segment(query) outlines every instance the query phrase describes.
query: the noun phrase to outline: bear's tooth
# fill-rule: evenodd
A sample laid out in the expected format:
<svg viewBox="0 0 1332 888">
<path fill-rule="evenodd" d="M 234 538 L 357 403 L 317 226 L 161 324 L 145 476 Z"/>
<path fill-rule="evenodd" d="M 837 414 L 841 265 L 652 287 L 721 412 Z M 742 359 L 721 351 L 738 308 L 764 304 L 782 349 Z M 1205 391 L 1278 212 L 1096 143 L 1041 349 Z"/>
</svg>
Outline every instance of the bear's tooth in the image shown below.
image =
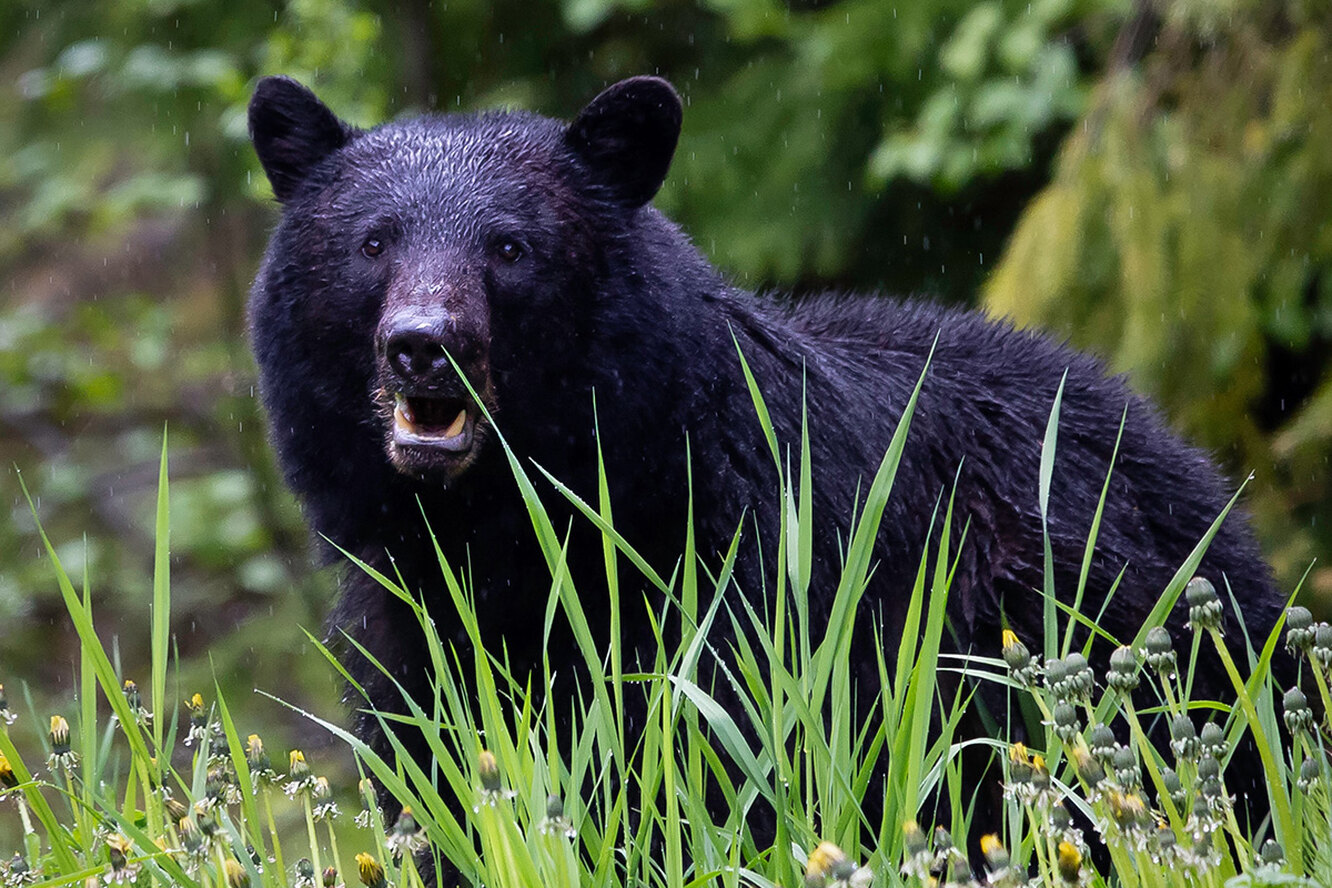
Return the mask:
<svg viewBox="0 0 1332 888">
<path fill-rule="evenodd" d="M 395 394 L 395 417 L 399 418 L 403 424 L 410 426 L 415 426 L 415 417 L 407 397 L 401 393 Z"/>
<path fill-rule="evenodd" d="M 452 438 L 461 434 L 464 430 L 466 418 L 466 409 L 464 408 L 459 410 L 457 415 L 449 427 L 444 431 L 443 436 L 447 438 Z"/>
</svg>

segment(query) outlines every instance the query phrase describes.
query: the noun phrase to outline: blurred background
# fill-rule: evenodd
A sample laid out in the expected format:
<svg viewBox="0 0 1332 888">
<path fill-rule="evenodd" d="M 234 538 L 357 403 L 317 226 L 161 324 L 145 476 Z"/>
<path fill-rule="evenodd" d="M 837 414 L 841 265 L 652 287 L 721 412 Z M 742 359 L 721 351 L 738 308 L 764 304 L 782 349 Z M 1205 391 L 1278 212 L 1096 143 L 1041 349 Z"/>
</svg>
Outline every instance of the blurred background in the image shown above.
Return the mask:
<svg viewBox="0 0 1332 888">
<path fill-rule="evenodd" d="M 309 83 L 342 117 L 365 127 L 401 114 L 508 106 L 568 117 L 609 81 L 651 71 L 672 79 L 688 103 L 674 170 L 657 201 L 727 273 L 749 286 L 802 292 L 830 288 L 917 294 L 1037 325 L 1094 352 L 1160 402 L 1178 429 L 1216 454 L 1236 481 L 1254 472 L 1245 499 L 1283 585 L 1326 615 L 1331 600 L 1332 504 L 1329 492 L 1332 415 L 1332 5 L 1323 0 L 760 0 L 403 0 L 376 4 L 337 0 L 78 0 L 0 4 L 0 494 L 0 681 L 21 713 L 32 695 L 37 727 L 73 694 L 77 646 L 18 481 L 25 482 L 63 562 L 78 581 L 86 571 L 103 637 L 117 648 L 125 675 L 146 683 L 156 469 L 165 427 L 170 434 L 172 580 L 182 696 L 220 681 L 242 732 L 264 728 L 270 749 L 321 744 L 324 734 L 250 689 L 258 687 L 337 719 L 337 682 L 298 628 L 318 633 L 334 577 L 311 568 L 306 530 L 272 466 L 245 336 L 244 297 L 277 210 L 246 138 L 244 107 L 258 75 L 283 72 Z"/>
</svg>

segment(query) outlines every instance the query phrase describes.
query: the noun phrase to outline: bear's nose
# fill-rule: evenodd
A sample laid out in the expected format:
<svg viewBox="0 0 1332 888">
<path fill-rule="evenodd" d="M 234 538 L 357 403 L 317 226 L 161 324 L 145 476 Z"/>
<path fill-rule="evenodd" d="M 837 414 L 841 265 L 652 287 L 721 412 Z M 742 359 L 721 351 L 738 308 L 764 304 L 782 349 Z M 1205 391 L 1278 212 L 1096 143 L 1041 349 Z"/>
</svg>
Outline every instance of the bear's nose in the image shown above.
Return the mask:
<svg viewBox="0 0 1332 888">
<path fill-rule="evenodd" d="M 391 326 L 385 338 L 385 358 L 393 372 L 403 379 L 409 381 L 421 381 L 428 380 L 449 371 L 450 367 L 445 345 L 444 323 L 415 317 L 408 317 Z"/>
</svg>

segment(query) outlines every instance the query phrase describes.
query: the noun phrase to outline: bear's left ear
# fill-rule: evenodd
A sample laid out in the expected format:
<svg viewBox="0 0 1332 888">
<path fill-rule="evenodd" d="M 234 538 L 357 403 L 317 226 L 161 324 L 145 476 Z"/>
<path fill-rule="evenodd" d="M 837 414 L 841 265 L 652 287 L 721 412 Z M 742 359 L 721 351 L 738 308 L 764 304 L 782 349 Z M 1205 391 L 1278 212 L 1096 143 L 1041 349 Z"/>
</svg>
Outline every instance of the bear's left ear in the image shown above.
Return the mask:
<svg viewBox="0 0 1332 888">
<path fill-rule="evenodd" d="M 249 128 L 253 144 L 278 200 L 285 203 L 292 197 L 313 166 L 329 154 L 347 143 L 357 133 L 354 128 L 344 123 L 306 87 L 289 77 L 271 76 L 260 79 L 248 108 Z"/>
<path fill-rule="evenodd" d="M 585 163 L 595 178 L 596 184 L 607 191 L 614 201 L 635 209 L 651 200 L 665 179 L 679 136 L 683 111 L 680 98 L 670 83 L 658 77 L 640 76 L 620 81 L 600 93 L 582 110 L 565 132 L 566 142 Z"/>
</svg>

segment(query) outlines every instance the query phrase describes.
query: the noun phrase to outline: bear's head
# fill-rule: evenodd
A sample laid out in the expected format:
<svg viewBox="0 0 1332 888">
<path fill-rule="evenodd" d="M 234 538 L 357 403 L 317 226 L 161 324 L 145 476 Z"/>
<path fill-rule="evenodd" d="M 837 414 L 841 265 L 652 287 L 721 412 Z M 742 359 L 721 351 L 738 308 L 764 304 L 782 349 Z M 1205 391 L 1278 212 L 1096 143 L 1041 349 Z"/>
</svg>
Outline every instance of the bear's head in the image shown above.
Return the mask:
<svg viewBox="0 0 1332 888">
<path fill-rule="evenodd" d="M 286 77 L 261 79 L 248 109 L 252 141 L 283 212 L 252 294 L 251 323 L 265 401 L 280 453 L 313 453 L 334 445 L 345 454 L 356 436 L 364 447 L 382 448 L 392 466 L 405 475 L 450 484 L 477 461 L 492 430 L 484 413 L 537 411 L 520 397 L 533 397 L 568 378 L 588 322 L 585 301 L 606 269 L 606 249 L 659 190 L 678 139 L 682 111 L 679 97 L 667 81 L 647 76 L 622 81 L 602 92 L 569 124 L 517 111 L 418 117 L 363 131 L 342 122 L 309 89 Z M 288 466 L 297 489 L 338 479 L 302 479 Z M 286 439 L 313 434 L 341 440 L 295 442 Z"/>
</svg>

